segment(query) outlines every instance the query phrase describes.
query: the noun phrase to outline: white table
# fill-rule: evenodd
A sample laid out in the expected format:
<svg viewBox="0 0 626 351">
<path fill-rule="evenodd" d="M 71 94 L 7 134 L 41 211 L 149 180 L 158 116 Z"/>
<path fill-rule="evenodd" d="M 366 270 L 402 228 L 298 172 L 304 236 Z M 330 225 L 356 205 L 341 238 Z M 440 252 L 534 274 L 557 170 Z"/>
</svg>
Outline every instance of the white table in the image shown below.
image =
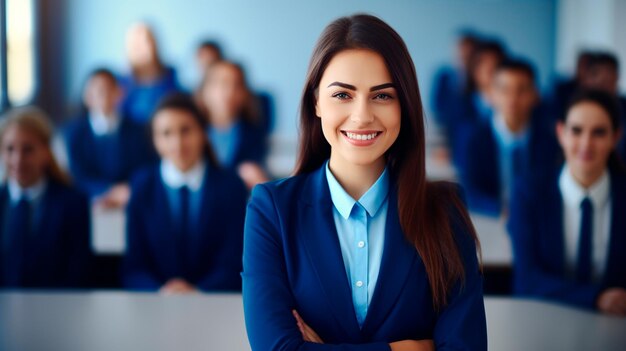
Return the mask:
<svg viewBox="0 0 626 351">
<path fill-rule="evenodd" d="M 513 260 L 512 250 L 510 238 L 506 229 L 506 218 L 495 218 L 477 214 L 471 213 L 471 218 L 478 236 L 481 246 L 484 265 L 492 267 L 511 267 Z"/>
<path fill-rule="evenodd" d="M 64 351 L 87 350 L 93 351 L 108 350 L 124 351 L 129 350 L 227 350 L 232 351 L 249 350 L 245 329 L 241 296 L 237 294 L 225 295 L 164 296 L 121 292 L 65 293 L 14 293 L 0 292 L 0 350 L 7 351 L 55 350 Z M 486 309 L 488 324 L 489 349 L 499 351 L 533 350 L 537 351 L 584 350 L 623 351 L 626 345 L 626 318 L 609 317 L 564 306 L 529 300 L 516 300 L 508 298 L 486 298 Z"/>
</svg>

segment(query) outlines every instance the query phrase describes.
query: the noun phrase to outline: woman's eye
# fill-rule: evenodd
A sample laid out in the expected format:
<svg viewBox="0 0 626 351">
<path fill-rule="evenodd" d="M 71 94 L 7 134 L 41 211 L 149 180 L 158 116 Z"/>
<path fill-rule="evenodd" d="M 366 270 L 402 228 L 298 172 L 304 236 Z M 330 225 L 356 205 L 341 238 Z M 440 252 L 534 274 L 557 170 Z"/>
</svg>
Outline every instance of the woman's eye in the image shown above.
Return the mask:
<svg viewBox="0 0 626 351">
<path fill-rule="evenodd" d="M 331 96 L 340 100 L 342 100 L 349 99 L 350 97 L 347 93 L 341 92 L 339 92 L 334 94 Z"/>
<path fill-rule="evenodd" d="M 394 98 L 391 95 L 383 93 L 379 93 L 381 94 L 377 94 L 374 98 L 378 100 L 382 100 L 384 101 L 389 100 Z"/>
</svg>

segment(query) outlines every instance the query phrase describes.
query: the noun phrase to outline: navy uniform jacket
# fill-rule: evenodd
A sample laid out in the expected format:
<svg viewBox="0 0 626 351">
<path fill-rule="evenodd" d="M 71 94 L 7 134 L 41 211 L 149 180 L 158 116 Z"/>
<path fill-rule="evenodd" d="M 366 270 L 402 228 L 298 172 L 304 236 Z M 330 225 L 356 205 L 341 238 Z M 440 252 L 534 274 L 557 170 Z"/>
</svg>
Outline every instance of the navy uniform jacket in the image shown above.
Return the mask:
<svg viewBox="0 0 626 351">
<path fill-rule="evenodd" d="M 105 193 L 111 186 L 121 182 L 128 182 L 135 171 L 151 163 L 156 162 L 157 158 L 149 139 L 147 130 L 143 127 L 126 118 L 121 118 L 119 129 L 110 136 L 96 136 L 91 127 L 88 117 L 82 117 L 70 123 L 65 131 L 65 137 L 71 173 L 80 190 L 92 197 Z"/>
<path fill-rule="evenodd" d="M 90 215 L 87 199 L 76 191 L 49 178 L 44 194 L 33 211 L 35 219 L 33 235 L 27 242 L 26 257 L 21 258 L 25 263 L 21 275 L 22 283 L 15 288 L 73 288 L 85 286 L 90 265 L 91 254 L 89 241 L 90 227 Z M 0 238 L 4 238 L 7 218 L 5 216 L 10 201 L 7 185 L 0 187 Z M 0 282 L 0 286 L 4 286 L 4 282 Z M 20 259 L 14 257 L 10 259 Z"/>
<path fill-rule="evenodd" d="M 192 235 L 184 240 L 189 255 L 187 264 L 182 266 L 176 251 L 176 236 L 178 232 L 172 217 L 165 186 L 161 177 L 159 166 L 151 167 L 142 171 L 133 179 L 131 199 L 127 208 L 127 249 L 124 265 L 123 280 L 126 287 L 137 290 L 157 290 L 171 278 L 182 278 L 202 290 L 229 290 L 233 291 L 241 289 L 241 262 L 243 242 L 243 225 L 247 193 L 244 185 L 236 175 L 207 165 L 205 176 L 202 187 L 202 199 L 200 221 Z"/>
<path fill-rule="evenodd" d="M 466 165 L 464 170 L 461 174 L 462 183 L 467 193 L 467 199 L 470 210 L 490 215 L 499 215 L 506 204 L 502 204 L 502 183 L 500 169 L 499 145 L 491 123 L 484 123 L 473 131 L 465 151 Z M 529 128 L 529 134 L 525 150 L 521 153 L 523 173 L 513 175 L 514 179 L 519 178 L 525 173 L 540 170 L 553 169 L 559 160 L 559 149 L 555 138 L 538 119 L 542 116 L 535 116 Z M 515 189 L 513 184 L 511 190 Z"/>
<path fill-rule="evenodd" d="M 519 295 L 540 297 L 588 308 L 595 308 L 598 294 L 607 287 L 626 287 L 626 176 L 611 173 L 611 200 L 612 204 L 610 240 L 607 264 L 602 284 L 581 284 L 565 277 L 565 237 L 563 225 L 563 211 L 562 198 L 558 183 L 559 171 L 552 174 L 530 177 L 519 184 L 512 201 L 508 229 L 512 239 L 514 258 L 514 292 Z"/>
<path fill-rule="evenodd" d="M 424 265 L 414 246 L 406 240 L 399 223 L 396 190 L 390 190 L 390 194 L 383 255 L 377 285 L 362 330 L 358 325 L 352 301 L 350 286 L 345 270 L 333 216 L 330 192 L 323 167 L 314 172 L 256 186 L 248 207 L 245 227 L 244 242 L 243 299 L 248 336 L 253 350 L 389 350 L 388 343 L 406 339 L 433 339 L 438 350 L 457 349 L 486 350 L 487 336 L 482 291 L 482 279 L 479 271 L 474 242 L 456 220 L 452 222 L 466 270 L 466 280 L 464 287 L 457 286 L 449 298 L 449 304 L 438 312 L 434 311 L 431 291 Z M 304 343 L 291 310 L 296 309 L 308 325 L 316 331 L 326 344 Z"/>
</svg>

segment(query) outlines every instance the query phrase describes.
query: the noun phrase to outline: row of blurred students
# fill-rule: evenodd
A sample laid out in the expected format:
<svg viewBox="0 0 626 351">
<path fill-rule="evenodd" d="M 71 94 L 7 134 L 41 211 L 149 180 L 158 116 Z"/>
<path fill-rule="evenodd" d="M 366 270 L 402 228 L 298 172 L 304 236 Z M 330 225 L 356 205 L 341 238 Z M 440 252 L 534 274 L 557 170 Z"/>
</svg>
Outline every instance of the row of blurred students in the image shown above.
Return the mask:
<svg viewBox="0 0 626 351">
<path fill-rule="evenodd" d="M 241 266 L 243 223 L 248 192 L 242 181 L 234 172 L 218 165 L 205 132 L 206 122 L 190 96 L 176 94 L 163 99 L 152 119 L 151 130 L 160 162 L 142 169 L 132 176 L 130 201 L 127 207 L 127 245 L 122 274 L 124 286 L 130 289 L 179 293 L 200 290 L 223 290 L 236 291 L 241 289 Z M 0 133 L 0 143 L 8 177 L 6 184 L 0 190 L 0 257 L 1 287 L 16 288 L 68 288 L 88 286 L 92 257 L 89 244 L 90 214 L 87 199 L 70 185 L 68 179 L 58 166 L 50 149 L 51 129 L 43 112 L 35 109 L 22 109 L 11 112 L 4 120 Z"/>
<path fill-rule="evenodd" d="M 112 72 L 106 69 L 96 69 L 88 78 L 84 88 L 83 97 L 85 109 L 81 116 L 68 124 L 64 131 L 64 136 L 70 171 L 79 189 L 100 205 L 106 207 L 125 207 L 130 195 L 128 182 L 133 172 L 158 160 L 150 141 L 147 127 L 136 122 L 119 106 L 123 89 Z M 227 168 L 236 170 L 249 187 L 269 179 L 264 168 L 264 160 L 267 154 L 267 142 L 264 132 L 258 124 L 259 112 L 240 66 L 226 61 L 218 61 L 206 74 L 201 89 L 201 105 L 208 123 L 207 130 L 219 164 Z"/>
<path fill-rule="evenodd" d="M 626 316 L 626 217 L 626 175 L 623 164 L 615 151 L 623 130 L 618 103 L 609 93 L 597 91 L 589 91 L 577 94 L 556 127 L 559 142 L 565 158 L 564 165 L 526 176 L 517 186 L 512 199 L 508 227 L 512 240 L 514 256 L 514 292 L 519 295 L 545 298 L 586 308 L 597 309 L 604 313 Z"/>
</svg>

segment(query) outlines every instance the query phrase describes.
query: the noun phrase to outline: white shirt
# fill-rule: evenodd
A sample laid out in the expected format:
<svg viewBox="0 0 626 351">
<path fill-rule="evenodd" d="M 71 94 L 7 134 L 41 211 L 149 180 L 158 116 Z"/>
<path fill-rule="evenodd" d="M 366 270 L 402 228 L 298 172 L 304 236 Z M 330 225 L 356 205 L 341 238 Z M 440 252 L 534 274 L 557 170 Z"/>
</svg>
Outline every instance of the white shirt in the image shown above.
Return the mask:
<svg viewBox="0 0 626 351">
<path fill-rule="evenodd" d="M 201 188 L 205 173 L 205 161 L 201 160 L 189 170 L 185 172 L 180 171 L 172 162 L 164 159 L 161 163 L 160 168 L 161 177 L 166 185 L 171 188 L 176 189 L 186 185 L 192 192 L 198 191 Z"/>
<path fill-rule="evenodd" d="M 111 116 L 106 116 L 100 113 L 89 112 L 89 119 L 90 125 L 92 130 L 96 136 L 101 136 L 109 134 L 116 132 L 119 126 L 120 122 L 120 118 L 115 114 Z"/>
<path fill-rule="evenodd" d="M 566 270 L 572 277 L 576 269 L 578 257 L 578 248 L 580 233 L 580 224 L 582 213 L 580 205 L 585 197 L 589 197 L 593 206 L 592 261 L 592 279 L 597 282 L 602 278 L 605 269 L 608 256 L 610 240 L 611 218 L 610 179 L 607 171 L 590 187 L 585 189 L 574 179 L 567 165 L 565 165 L 559 179 L 559 186 L 563 200 L 563 225 L 565 236 L 565 258 Z"/>
<path fill-rule="evenodd" d="M 33 185 L 29 187 L 25 188 L 21 187 L 15 180 L 11 179 L 8 182 L 8 191 L 10 199 L 12 203 L 17 203 L 24 196 L 31 202 L 37 201 L 42 197 L 47 185 L 47 179 L 44 177 Z"/>
</svg>

